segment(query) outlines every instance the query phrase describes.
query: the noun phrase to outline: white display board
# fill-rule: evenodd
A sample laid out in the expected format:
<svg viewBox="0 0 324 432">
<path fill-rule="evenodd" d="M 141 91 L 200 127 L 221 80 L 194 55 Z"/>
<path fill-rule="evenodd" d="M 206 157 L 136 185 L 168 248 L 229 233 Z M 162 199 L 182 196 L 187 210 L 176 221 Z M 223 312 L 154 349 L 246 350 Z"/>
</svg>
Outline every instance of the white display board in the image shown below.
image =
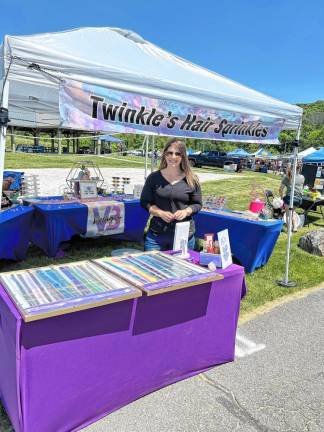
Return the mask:
<svg viewBox="0 0 324 432">
<path fill-rule="evenodd" d="M 176 251 L 181 250 L 181 257 L 185 258 L 189 256 L 188 251 L 188 243 L 189 231 L 190 223 L 191 222 L 188 221 L 184 222 L 180 222 L 176 223 L 175 230 L 173 248 Z"/>
<path fill-rule="evenodd" d="M 92 180 L 86 181 L 81 180 L 79 181 L 80 195 L 81 199 L 92 198 L 96 198 L 98 197 L 97 188 L 97 182 L 95 181 L 90 181 Z"/>
<path fill-rule="evenodd" d="M 221 257 L 222 267 L 223 269 L 227 267 L 232 264 L 232 257 L 230 243 L 229 239 L 228 228 L 217 233 L 220 251 Z"/>
</svg>

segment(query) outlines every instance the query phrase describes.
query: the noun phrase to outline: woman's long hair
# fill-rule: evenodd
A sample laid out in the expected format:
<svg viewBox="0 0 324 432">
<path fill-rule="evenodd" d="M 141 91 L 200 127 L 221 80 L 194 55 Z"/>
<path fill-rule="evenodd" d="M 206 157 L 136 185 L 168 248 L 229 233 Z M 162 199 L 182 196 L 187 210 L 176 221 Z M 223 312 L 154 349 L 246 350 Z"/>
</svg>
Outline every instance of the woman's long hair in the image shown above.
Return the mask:
<svg viewBox="0 0 324 432">
<path fill-rule="evenodd" d="M 159 168 L 161 170 L 167 167 L 166 155 L 171 145 L 175 144 L 177 149 L 181 154 L 181 160 L 180 169 L 183 171 L 188 184 L 191 188 L 195 189 L 196 186 L 199 186 L 199 181 L 198 177 L 194 174 L 192 170 L 187 156 L 186 147 L 185 143 L 175 137 L 167 142 L 163 150 L 163 151 Z"/>
<path fill-rule="evenodd" d="M 292 179 L 292 164 L 288 164 L 286 174 L 288 178 L 290 183 L 291 183 Z M 297 163 L 296 170 L 296 175 L 300 174 L 302 170 L 302 163 L 298 161 Z"/>
</svg>

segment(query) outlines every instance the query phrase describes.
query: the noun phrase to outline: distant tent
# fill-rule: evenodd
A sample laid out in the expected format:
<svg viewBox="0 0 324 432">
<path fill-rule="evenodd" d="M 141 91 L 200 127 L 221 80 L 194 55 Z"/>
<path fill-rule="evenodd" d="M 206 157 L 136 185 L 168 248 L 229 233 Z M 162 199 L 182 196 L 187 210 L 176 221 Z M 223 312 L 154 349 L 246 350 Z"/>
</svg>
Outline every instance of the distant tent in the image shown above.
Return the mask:
<svg viewBox="0 0 324 432">
<path fill-rule="evenodd" d="M 320 149 L 314 152 L 303 158 L 303 162 L 314 163 L 324 163 L 324 147 L 320 147 Z"/>
<path fill-rule="evenodd" d="M 307 156 L 311 154 L 312 153 L 316 152 L 316 149 L 314 147 L 310 147 L 298 153 L 298 158 L 301 159 L 302 159 Z"/>
<path fill-rule="evenodd" d="M 234 150 L 227 153 L 227 157 L 228 156 L 232 157 L 230 156 L 247 157 L 251 155 L 248 152 L 241 148 L 238 148 Z"/>
<path fill-rule="evenodd" d="M 268 157 L 272 155 L 271 152 L 263 148 L 261 148 L 256 152 L 249 155 L 251 156 L 263 158 L 261 157 Z"/>
</svg>

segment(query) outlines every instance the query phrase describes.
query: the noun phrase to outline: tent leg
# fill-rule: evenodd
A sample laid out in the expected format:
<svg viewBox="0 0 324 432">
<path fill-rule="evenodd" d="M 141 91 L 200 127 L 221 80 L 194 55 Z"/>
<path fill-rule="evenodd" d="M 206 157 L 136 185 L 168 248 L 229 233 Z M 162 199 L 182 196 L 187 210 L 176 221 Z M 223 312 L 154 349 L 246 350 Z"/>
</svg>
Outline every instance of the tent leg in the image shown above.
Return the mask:
<svg viewBox="0 0 324 432">
<path fill-rule="evenodd" d="M 5 155 L 6 141 L 7 123 L 5 122 L 1 123 L 0 134 L 0 211 L 1 209 L 1 199 L 2 193 L 3 179 L 4 165 Z M 5 80 L 2 92 L 2 103 L 0 104 L 2 109 L 6 110 L 8 109 L 9 89 L 9 80 Z"/>
<path fill-rule="evenodd" d="M 151 139 L 151 172 L 155 171 L 154 170 L 155 160 L 154 156 L 155 150 L 155 136 L 152 136 Z"/>
<path fill-rule="evenodd" d="M 145 181 L 147 177 L 148 163 L 148 153 L 149 137 L 147 136 L 145 136 L 143 144 L 144 147 L 145 145 L 145 166 L 144 175 L 144 179 Z"/>
<path fill-rule="evenodd" d="M 294 281 L 289 281 L 289 264 L 291 244 L 291 234 L 292 236 L 291 230 L 292 226 L 293 206 L 295 188 L 296 168 L 297 170 L 298 151 L 299 141 L 301 129 L 302 119 L 300 119 L 299 127 L 297 133 L 296 139 L 294 142 L 293 165 L 292 181 L 292 185 L 289 205 L 288 220 L 287 219 L 288 238 L 286 247 L 286 251 L 285 272 L 284 279 L 277 281 L 277 284 L 283 287 L 289 288 L 294 287 L 298 284 Z"/>
</svg>

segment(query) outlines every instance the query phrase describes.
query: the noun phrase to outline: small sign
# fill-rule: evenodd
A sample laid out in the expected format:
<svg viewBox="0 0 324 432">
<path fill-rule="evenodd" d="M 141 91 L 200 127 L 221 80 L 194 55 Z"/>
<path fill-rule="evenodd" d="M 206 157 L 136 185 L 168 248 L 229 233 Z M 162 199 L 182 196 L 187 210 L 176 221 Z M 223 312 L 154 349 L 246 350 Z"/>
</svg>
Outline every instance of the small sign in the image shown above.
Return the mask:
<svg viewBox="0 0 324 432">
<path fill-rule="evenodd" d="M 80 195 L 81 199 L 92 198 L 97 198 L 98 196 L 97 189 L 97 185 L 96 181 L 84 181 L 80 180 L 79 183 Z"/>
<path fill-rule="evenodd" d="M 188 221 L 184 222 L 180 222 L 176 223 L 175 230 L 173 248 L 174 251 L 181 250 L 181 258 L 185 258 L 189 256 L 188 251 L 188 243 L 189 231 L 190 223 L 191 222 Z"/>
<path fill-rule="evenodd" d="M 230 265 L 232 264 L 232 258 L 230 244 L 228 230 L 228 228 L 217 233 L 220 251 L 221 256 L 222 268 L 224 269 Z"/>
<path fill-rule="evenodd" d="M 129 184 L 125 184 L 124 187 L 124 194 L 129 195 L 133 195 L 134 193 L 134 185 Z"/>
</svg>

